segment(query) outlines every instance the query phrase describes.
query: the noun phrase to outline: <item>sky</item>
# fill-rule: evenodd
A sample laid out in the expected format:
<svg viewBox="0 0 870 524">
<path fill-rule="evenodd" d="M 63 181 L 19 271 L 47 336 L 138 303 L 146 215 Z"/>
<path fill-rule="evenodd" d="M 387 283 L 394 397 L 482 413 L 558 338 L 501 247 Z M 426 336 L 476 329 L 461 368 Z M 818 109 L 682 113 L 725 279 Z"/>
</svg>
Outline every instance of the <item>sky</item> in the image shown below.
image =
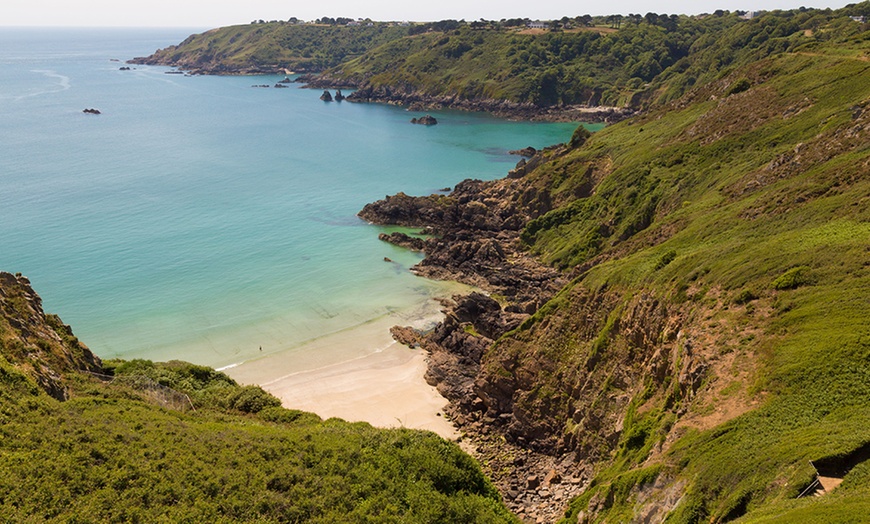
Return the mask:
<svg viewBox="0 0 870 524">
<path fill-rule="evenodd" d="M 334 17 L 365 18 L 387 21 L 429 21 L 447 19 L 464 19 L 468 21 L 481 19 L 526 18 L 548 20 L 564 16 L 621 14 L 654 12 L 672 14 L 698 14 L 718 9 L 755 11 L 804 7 L 825 8 L 838 8 L 858 0 L 610 0 L 606 1 L 574 0 L 482 0 L 439 0 L 429 1 L 403 0 L 336 0 L 303 2 L 282 0 L 0 0 L 0 26 L 163 27 L 198 27 L 207 28 L 249 23 L 254 20 L 285 20 L 294 17 L 304 20 L 311 20 L 325 16 Z"/>
</svg>

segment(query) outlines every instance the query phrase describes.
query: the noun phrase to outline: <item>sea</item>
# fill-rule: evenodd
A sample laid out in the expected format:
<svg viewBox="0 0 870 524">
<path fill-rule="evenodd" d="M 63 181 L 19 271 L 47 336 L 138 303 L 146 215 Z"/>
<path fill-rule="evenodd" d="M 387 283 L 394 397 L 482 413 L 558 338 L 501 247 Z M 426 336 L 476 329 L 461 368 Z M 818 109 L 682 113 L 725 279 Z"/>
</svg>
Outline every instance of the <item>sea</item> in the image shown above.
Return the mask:
<svg viewBox="0 0 870 524">
<path fill-rule="evenodd" d="M 416 114 L 392 105 L 320 101 L 321 92 L 291 84 L 287 89 L 252 87 L 275 84 L 282 76 L 185 76 L 165 67 L 129 65 L 125 61 L 177 43 L 203 28 L 88 29 L 84 28 L 0 28 L 0 270 L 25 274 L 43 299 L 44 310 L 59 314 L 81 340 L 102 358 L 184 360 L 223 369 L 299 347 L 317 348 L 316 340 L 394 317 L 411 319 L 450 289 L 408 271 L 422 256 L 378 241 L 378 233 L 391 230 L 369 224 L 355 216 L 365 204 L 400 191 L 417 196 L 441 191 L 469 178 L 488 180 L 503 177 L 519 159 L 507 151 L 568 141 L 577 124 L 516 122 L 468 112 L 434 111 L 439 124 L 428 127 L 408 123 Z"/>
</svg>

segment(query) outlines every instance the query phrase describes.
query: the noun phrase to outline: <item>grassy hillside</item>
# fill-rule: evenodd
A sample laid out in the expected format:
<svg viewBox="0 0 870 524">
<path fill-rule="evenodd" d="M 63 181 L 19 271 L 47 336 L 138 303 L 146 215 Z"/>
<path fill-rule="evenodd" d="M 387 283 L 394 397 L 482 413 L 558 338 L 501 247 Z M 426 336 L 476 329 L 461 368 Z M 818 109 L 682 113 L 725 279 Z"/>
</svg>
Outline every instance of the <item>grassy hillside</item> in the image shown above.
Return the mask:
<svg viewBox="0 0 870 524">
<path fill-rule="evenodd" d="M 492 99 L 546 106 L 573 104 L 646 107 L 653 102 L 675 99 L 694 86 L 709 82 L 733 67 L 745 64 L 762 57 L 858 31 L 860 25 L 849 20 L 846 14 L 861 11 L 855 8 L 850 10 L 809 10 L 769 13 L 747 22 L 731 12 L 703 17 L 667 16 L 637 18 L 618 29 L 596 28 L 534 32 L 505 29 L 475 29 L 467 25 L 448 32 L 433 32 L 393 41 L 334 68 L 326 75 L 372 89 L 465 99 Z"/>
<path fill-rule="evenodd" d="M 718 79 L 646 114 L 596 133 L 582 146 L 546 164 L 528 176 L 562 205 L 529 223 L 521 236 L 530 250 L 576 276 L 571 284 L 515 331 L 503 337 L 485 354 L 478 392 L 491 410 L 511 414 L 507 435 L 573 452 L 579 464 L 595 464 L 591 485 L 572 505 L 565 522 L 628 522 L 650 517 L 676 522 L 861 522 L 870 512 L 869 462 L 861 462 L 848 472 L 841 487 L 823 498 L 794 499 L 815 477 L 809 461 L 848 455 L 870 444 L 870 148 L 870 32 L 868 26 L 836 16 L 799 46 L 738 68 L 722 70 Z"/>
<path fill-rule="evenodd" d="M 208 73 L 243 73 L 274 72 L 286 69 L 297 71 L 320 71 L 354 57 L 385 43 L 406 36 L 409 28 L 382 24 L 354 27 L 315 25 L 298 25 L 281 22 L 263 23 L 223 27 L 200 34 L 192 35 L 178 45 L 159 50 L 149 57 L 133 59 L 134 62 L 177 66 L 184 69 L 202 71 Z"/>
<path fill-rule="evenodd" d="M 455 446 L 429 432 L 375 429 L 364 423 L 351 424 L 335 419 L 324 421 L 313 415 L 281 408 L 279 401 L 256 386 L 241 387 L 226 376 L 211 369 L 180 362 L 156 364 L 147 361 L 99 362 L 56 317 L 44 315 L 27 279 L 0 272 L 0 514 L 0 521 L 14 522 L 515 522 L 476 463 Z"/>
<path fill-rule="evenodd" d="M 536 30 L 493 24 L 455 22 L 401 27 L 385 23 L 358 27 L 303 25 L 276 22 L 219 28 L 200 34 L 136 62 L 169 65 L 206 73 L 256 73 L 289 70 L 323 71 L 327 83 L 357 85 L 366 96 L 378 100 L 402 100 L 403 96 L 442 101 L 499 101 L 543 107 L 567 105 L 612 106 L 645 108 L 654 103 L 676 99 L 695 86 L 706 84 L 730 69 L 779 52 L 790 52 L 861 31 L 846 15 L 865 13 L 864 3 L 837 11 L 808 9 L 770 12 L 751 20 L 743 20 L 735 13 L 724 12 L 698 17 L 651 14 L 627 18 L 619 28 L 577 26 L 564 30 Z"/>
</svg>

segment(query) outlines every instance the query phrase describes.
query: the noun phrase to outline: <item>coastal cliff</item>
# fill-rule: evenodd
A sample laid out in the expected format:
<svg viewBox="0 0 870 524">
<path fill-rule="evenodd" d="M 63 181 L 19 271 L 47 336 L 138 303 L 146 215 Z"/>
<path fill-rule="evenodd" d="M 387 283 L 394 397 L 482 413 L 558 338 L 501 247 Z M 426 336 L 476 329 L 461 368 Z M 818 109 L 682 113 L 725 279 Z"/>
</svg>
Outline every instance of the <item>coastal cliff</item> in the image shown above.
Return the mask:
<svg viewBox="0 0 870 524">
<path fill-rule="evenodd" d="M 70 327 L 66 325 L 56 315 L 44 314 L 40 297 L 34 292 L 27 277 L 0 272 L 0 338 L 4 349 L 3 356 L 6 364 L 14 367 L 40 387 L 47 394 L 58 400 L 66 400 L 70 394 L 65 375 L 82 371 L 102 372 L 101 361 L 83 344 L 74 335 Z"/>
<path fill-rule="evenodd" d="M 310 25 L 274 21 L 266 23 L 256 23 L 218 28 L 192 35 L 177 45 L 158 50 L 150 56 L 133 58 L 127 63 L 170 66 L 179 68 L 194 74 L 237 75 L 283 74 L 290 71 L 297 72 L 320 71 L 338 64 L 353 56 L 408 34 L 407 28 L 380 24 L 376 27 L 354 27 Z"/>
<path fill-rule="evenodd" d="M 861 512 L 870 488 L 861 450 L 870 442 L 867 375 L 867 360 L 870 220 L 865 203 L 870 196 L 870 70 L 867 43 L 838 44 L 761 59 L 582 141 L 540 153 L 505 179 L 491 182 L 464 181 L 449 194 L 415 197 L 399 194 L 366 206 L 359 215 L 372 222 L 425 228 L 426 241 L 396 234 L 381 239 L 422 250 L 427 257 L 412 270 L 426 277 L 457 279 L 485 290 L 446 304 L 447 318 L 429 334 L 394 330 L 402 341 L 412 340 L 431 353 L 428 377 L 451 402 L 451 418 L 477 444 L 479 456 L 513 510 L 527 521 L 599 522 L 603 521 L 750 522 L 778 513 L 796 522 L 824 512 L 828 521 L 846 521 Z M 815 463 L 837 459 L 851 467 L 841 469 L 842 487 L 826 495 L 825 505 L 797 496 L 814 490 Z"/>
</svg>

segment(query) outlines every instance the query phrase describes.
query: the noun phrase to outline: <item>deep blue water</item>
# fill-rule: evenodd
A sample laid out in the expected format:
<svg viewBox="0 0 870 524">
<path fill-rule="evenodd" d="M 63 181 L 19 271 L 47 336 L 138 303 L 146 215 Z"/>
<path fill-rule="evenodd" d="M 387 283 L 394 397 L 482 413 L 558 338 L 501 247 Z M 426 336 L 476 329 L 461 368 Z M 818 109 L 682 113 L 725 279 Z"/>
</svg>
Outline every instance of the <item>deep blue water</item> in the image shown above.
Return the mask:
<svg viewBox="0 0 870 524">
<path fill-rule="evenodd" d="M 123 61 L 181 41 L 194 30 L 172 29 L 0 29 L 0 269 L 26 274 L 44 299 L 45 310 L 58 313 L 100 357 L 180 359 L 221 367 L 259 355 L 259 346 L 272 353 L 413 305 L 433 293 L 432 284 L 407 272 L 418 256 L 377 241 L 379 230 L 354 216 L 367 203 L 393 193 L 427 194 L 469 178 L 491 179 L 503 176 L 517 160 L 506 151 L 527 146 L 540 147 L 569 139 L 575 125 L 509 122 L 478 114 L 436 111 L 438 126 L 411 126 L 409 111 L 387 105 L 320 102 L 316 90 L 252 88 L 252 84 L 273 84 L 279 77 L 221 77 L 169 75 L 163 67 L 132 66 L 134 70 L 120 71 Z M 98 108 L 102 115 L 84 115 L 84 108 Z"/>
</svg>

